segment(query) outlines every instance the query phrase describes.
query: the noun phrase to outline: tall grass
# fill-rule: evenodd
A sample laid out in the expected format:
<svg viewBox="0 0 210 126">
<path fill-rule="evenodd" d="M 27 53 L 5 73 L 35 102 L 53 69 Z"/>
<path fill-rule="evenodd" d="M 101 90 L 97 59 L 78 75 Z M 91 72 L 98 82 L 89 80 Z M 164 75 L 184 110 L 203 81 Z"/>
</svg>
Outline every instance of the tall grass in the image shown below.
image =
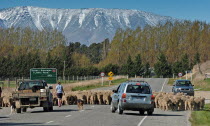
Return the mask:
<svg viewBox="0 0 210 126">
<path fill-rule="evenodd" d="M 190 121 L 192 125 L 193 126 L 209 126 L 210 124 L 210 104 L 206 104 L 204 110 L 200 111 L 193 111 L 191 115 Z"/>
</svg>

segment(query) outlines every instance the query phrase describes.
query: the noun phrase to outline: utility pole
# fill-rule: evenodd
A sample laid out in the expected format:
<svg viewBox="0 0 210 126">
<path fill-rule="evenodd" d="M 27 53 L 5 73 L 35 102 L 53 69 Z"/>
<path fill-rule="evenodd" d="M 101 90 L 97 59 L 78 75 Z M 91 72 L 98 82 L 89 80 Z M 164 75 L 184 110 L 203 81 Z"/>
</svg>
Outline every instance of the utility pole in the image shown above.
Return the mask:
<svg viewBox="0 0 210 126">
<path fill-rule="evenodd" d="M 65 80 L 65 61 L 64 59 L 64 63 L 63 74 L 63 80 Z"/>
</svg>

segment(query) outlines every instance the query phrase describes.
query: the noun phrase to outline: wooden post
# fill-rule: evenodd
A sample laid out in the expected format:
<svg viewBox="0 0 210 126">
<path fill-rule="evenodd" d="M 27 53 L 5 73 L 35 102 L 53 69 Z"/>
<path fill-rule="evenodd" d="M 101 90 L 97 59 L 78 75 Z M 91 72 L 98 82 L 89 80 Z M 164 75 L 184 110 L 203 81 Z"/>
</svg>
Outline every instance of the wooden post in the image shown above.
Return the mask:
<svg viewBox="0 0 210 126">
<path fill-rule="evenodd" d="M 10 87 L 10 81 L 8 77 L 8 81 L 7 79 L 8 83 L 7 87 Z"/>
</svg>

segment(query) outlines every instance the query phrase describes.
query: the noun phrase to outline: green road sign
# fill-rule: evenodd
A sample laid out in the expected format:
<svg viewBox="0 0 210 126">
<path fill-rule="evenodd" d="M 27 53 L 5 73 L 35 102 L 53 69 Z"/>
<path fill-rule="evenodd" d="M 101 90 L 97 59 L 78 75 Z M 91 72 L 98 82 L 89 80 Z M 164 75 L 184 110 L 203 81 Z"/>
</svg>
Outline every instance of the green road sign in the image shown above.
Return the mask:
<svg viewBox="0 0 210 126">
<path fill-rule="evenodd" d="M 33 80 L 44 80 L 49 84 L 56 84 L 57 82 L 57 69 L 55 68 L 34 68 L 30 69 L 30 79 Z"/>
</svg>

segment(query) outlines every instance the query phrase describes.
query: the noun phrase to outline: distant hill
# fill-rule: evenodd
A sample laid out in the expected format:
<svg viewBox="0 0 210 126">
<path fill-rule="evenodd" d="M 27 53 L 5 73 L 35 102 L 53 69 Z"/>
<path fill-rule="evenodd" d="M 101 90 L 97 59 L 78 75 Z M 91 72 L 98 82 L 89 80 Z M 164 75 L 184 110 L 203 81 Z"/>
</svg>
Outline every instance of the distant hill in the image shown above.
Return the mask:
<svg viewBox="0 0 210 126">
<path fill-rule="evenodd" d="M 138 27 L 143 27 L 147 25 L 155 26 L 160 23 L 164 23 L 167 21 L 173 21 L 177 20 L 171 17 L 162 16 L 142 11 L 136 10 L 112 9 L 91 8 L 89 9 L 53 9 L 43 8 L 37 7 L 25 6 L 23 7 L 17 7 L 5 9 L 0 9 L 0 27 L 6 28 L 15 27 L 29 27 L 33 29 L 43 30 L 48 29 L 56 29 L 63 32 L 69 42 L 80 42 L 83 44 L 89 45 L 94 42 L 98 43 L 102 41 L 106 38 L 112 39 L 115 34 L 115 31 L 119 28 L 125 29 L 127 28 L 134 29 Z"/>
</svg>

